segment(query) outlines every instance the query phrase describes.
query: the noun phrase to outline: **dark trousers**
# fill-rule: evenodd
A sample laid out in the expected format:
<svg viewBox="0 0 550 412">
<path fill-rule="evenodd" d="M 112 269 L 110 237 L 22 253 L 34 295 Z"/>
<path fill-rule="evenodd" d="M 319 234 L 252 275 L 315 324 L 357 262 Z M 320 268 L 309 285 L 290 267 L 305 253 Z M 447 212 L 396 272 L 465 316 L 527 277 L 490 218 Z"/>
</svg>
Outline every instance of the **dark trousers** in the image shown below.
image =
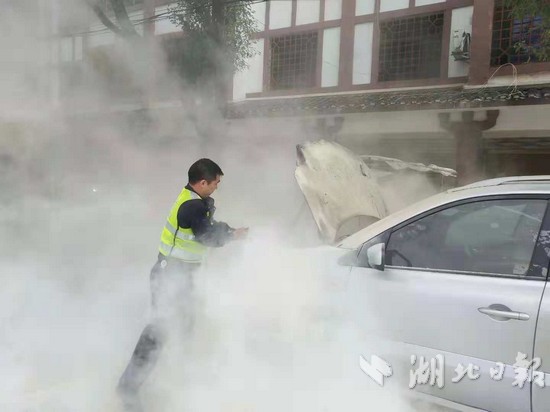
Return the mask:
<svg viewBox="0 0 550 412">
<path fill-rule="evenodd" d="M 152 268 L 150 278 L 152 302 L 152 318 L 141 334 L 129 363 L 119 381 L 118 388 L 120 392 L 127 394 L 137 394 L 140 387 L 150 374 L 158 360 L 162 348 L 173 329 L 179 329 L 186 333 L 190 333 L 193 321 L 193 275 L 200 265 L 188 263 L 159 255 L 157 262 Z"/>
</svg>

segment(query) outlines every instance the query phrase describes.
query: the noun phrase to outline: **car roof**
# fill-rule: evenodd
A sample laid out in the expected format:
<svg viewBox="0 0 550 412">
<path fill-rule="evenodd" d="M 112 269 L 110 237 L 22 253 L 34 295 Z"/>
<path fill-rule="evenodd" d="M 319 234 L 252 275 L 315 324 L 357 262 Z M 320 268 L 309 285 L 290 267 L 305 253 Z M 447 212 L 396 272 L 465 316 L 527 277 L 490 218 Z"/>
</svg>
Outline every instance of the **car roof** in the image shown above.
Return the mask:
<svg viewBox="0 0 550 412">
<path fill-rule="evenodd" d="M 446 204 L 465 199 L 487 196 L 512 195 L 535 195 L 540 194 L 547 195 L 550 199 L 550 175 L 544 176 L 517 176 L 485 180 L 446 191 L 427 198 L 392 214 L 350 236 L 337 245 L 339 247 L 352 249 L 356 248 L 365 241 L 410 218 L 422 213 Z"/>
<path fill-rule="evenodd" d="M 478 188 L 495 187 L 506 187 L 505 191 L 508 189 L 507 186 L 513 185 L 518 189 L 526 189 L 532 186 L 536 186 L 537 189 L 543 189 L 542 185 L 550 189 L 550 175 L 537 175 L 535 176 L 518 176 L 504 177 L 484 180 L 449 190 L 450 192 L 454 192 L 474 189 Z"/>
</svg>

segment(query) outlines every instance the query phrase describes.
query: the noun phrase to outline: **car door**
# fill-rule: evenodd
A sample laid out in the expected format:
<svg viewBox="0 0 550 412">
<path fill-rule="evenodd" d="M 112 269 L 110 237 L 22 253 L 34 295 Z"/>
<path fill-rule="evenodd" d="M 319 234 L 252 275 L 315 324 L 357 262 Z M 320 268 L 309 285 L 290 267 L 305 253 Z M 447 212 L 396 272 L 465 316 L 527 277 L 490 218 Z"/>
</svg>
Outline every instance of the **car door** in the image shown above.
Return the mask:
<svg viewBox="0 0 550 412">
<path fill-rule="evenodd" d="M 532 390 L 532 412 L 544 412 L 550 410 L 550 392 L 548 386 L 550 386 L 550 282 L 547 281 L 540 308 L 537 326 L 534 349 L 534 358 L 539 358 L 541 361 L 540 367 L 535 369 L 539 372 L 544 374 L 544 381 L 533 385 Z M 541 232 L 539 239 L 540 244 L 544 247 L 548 255 L 550 255 L 550 227 L 546 226 Z"/>
<path fill-rule="evenodd" d="M 483 410 L 504 412 L 530 410 L 530 382 L 512 386 L 517 377 L 513 367 L 519 352 L 532 359 L 537 316 L 545 284 L 548 259 L 538 240 L 547 210 L 547 200 L 542 198 L 509 196 L 472 199 L 444 206 L 406 221 L 363 245 L 359 260 L 367 248 L 378 242 L 385 243 L 385 267 L 383 271 L 357 266 L 351 270 L 348 301 L 359 335 L 357 351 L 364 366 L 374 354 L 391 365 L 394 374 L 385 380 L 402 389 L 413 387 L 414 391 Z M 432 374 L 431 380 L 414 384 L 420 366 L 434 362 L 427 369 Z M 457 381 L 453 382 L 470 366 L 471 372 Z"/>
</svg>

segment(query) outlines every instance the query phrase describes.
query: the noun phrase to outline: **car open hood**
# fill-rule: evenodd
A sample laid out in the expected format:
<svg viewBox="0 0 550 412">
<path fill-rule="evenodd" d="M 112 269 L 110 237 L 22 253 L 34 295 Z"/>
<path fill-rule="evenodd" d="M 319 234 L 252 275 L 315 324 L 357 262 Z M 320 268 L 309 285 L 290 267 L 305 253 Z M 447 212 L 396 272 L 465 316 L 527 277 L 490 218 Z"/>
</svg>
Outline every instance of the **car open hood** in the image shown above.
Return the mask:
<svg viewBox="0 0 550 412">
<path fill-rule="evenodd" d="M 359 156 L 337 143 L 321 140 L 297 146 L 297 165 L 295 173 L 298 184 L 305 196 L 308 205 L 324 241 L 333 244 L 396 211 L 421 199 L 455 186 L 456 182 L 456 174 L 454 170 L 433 165 L 406 162 L 398 159 L 376 156 Z"/>
<path fill-rule="evenodd" d="M 323 239 L 331 244 L 373 222 L 385 217 L 388 212 L 376 180 L 369 168 L 361 159 L 349 150 L 336 143 L 321 140 L 297 146 L 297 164 L 295 175 L 299 186 L 304 194 Z"/>
</svg>

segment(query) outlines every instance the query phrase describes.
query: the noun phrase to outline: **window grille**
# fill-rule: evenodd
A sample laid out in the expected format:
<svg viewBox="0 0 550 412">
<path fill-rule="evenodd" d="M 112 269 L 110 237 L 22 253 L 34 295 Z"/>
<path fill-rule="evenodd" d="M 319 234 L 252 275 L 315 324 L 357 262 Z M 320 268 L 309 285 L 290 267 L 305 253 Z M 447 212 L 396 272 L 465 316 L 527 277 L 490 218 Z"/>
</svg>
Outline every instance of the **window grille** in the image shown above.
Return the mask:
<svg viewBox="0 0 550 412">
<path fill-rule="evenodd" d="M 382 22 L 380 28 L 379 81 L 407 80 L 435 78 L 440 77 L 441 58 L 443 37 L 444 13 L 426 15 L 403 18 Z"/>
<path fill-rule="evenodd" d="M 318 31 L 303 33 L 271 38 L 271 78 L 270 85 L 273 90 L 314 87 L 316 83 L 316 73 L 318 46 Z"/>
<path fill-rule="evenodd" d="M 522 19 L 517 19 L 512 16 L 510 8 L 504 7 L 501 1 L 496 3 L 494 13 L 491 58 L 491 66 L 499 66 L 508 63 L 519 64 L 538 60 L 532 53 L 532 48 L 538 46 L 541 41 L 541 25 L 542 19 L 540 16 L 536 17 L 526 17 Z M 518 47 L 521 43 L 524 47 Z"/>
</svg>

